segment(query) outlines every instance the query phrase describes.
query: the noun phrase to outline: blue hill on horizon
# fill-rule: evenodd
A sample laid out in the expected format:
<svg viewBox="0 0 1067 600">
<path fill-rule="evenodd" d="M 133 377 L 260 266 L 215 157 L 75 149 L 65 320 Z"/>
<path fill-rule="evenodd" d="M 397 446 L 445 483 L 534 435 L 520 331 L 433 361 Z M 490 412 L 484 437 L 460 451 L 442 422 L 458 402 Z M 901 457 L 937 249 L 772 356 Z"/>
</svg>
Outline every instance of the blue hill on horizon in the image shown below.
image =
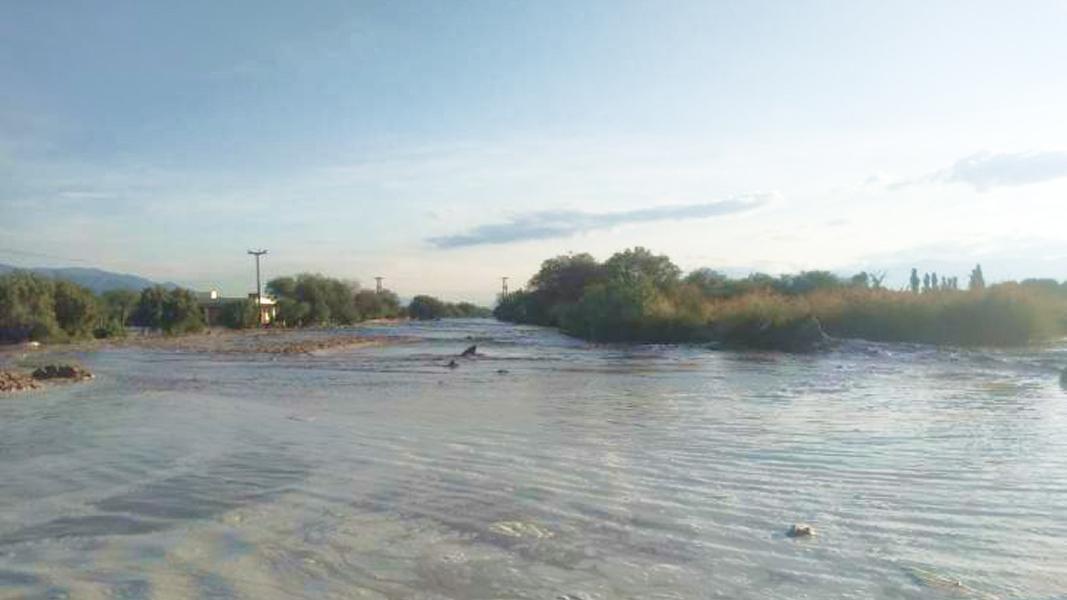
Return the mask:
<svg viewBox="0 0 1067 600">
<path fill-rule="evenodd" d="M 17 270 L 25 270 L 47 277 L 69 281 L 85 287 L 98 294 L 110 290 L 121 289 L 138 291 L 158 284 L 156 282 L 137 275 L 114 272 L 96 268 L 84 267 L 17 267 L 6 264 L 0 264 L 0 275 Z M 179 287 L 171 282 L 159 284 L 168 288 Z"/>
</svg>

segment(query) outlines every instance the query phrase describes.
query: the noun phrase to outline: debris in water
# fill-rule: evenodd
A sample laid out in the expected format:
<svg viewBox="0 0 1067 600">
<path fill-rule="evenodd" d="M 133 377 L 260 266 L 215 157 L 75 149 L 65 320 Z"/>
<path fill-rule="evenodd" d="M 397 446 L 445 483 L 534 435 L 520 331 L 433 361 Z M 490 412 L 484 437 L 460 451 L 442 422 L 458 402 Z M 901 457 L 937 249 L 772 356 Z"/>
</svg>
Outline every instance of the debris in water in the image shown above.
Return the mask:
<svg viewBox="0 0 1067 600">
<path fill-rule="evenodd" d="M 32 377 L 37 380 L 59 379 L 78 380 L 92 379 L 93 375 L 87 370 L 78 366 L 62 364 L 63 365 L 49 365 L 37 368 L 32 372 Z"/>
<path fill-rule="evenodd" d="M 808 537 L 814 536 L 815 532 L 813 527 L 811 525 L 803 523 L 798 523 L 791 526 L 787 533 L 788 536 L 793 538 Z"/>
<path fill-rule="evenodd" d="M 471 345 L 463 351 L 460 355 L 462 357 L 472 357 L 476 356 L 477 352 L 477 345 Z"/>
</svg>

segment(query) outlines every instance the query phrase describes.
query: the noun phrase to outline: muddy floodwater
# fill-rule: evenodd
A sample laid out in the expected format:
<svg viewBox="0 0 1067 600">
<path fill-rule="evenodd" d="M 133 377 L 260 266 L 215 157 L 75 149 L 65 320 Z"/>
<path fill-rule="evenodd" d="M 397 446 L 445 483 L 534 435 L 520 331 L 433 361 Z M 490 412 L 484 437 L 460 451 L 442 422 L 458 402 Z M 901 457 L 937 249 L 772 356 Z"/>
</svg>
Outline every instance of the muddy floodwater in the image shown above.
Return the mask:
<svg viewBox="0 0 1067 600">
<path fill-rule="evenodd" d="M 592 346 L 548 330 L 475 320 L 368 327 L 359 331 L 402 339 L 400 343 L 289 355 L 128 347 L 96 350 L 76 357 L 98 376 L 90 382 L 0 397 L 0 598 L 378 598 L 401 599 L 948 598 L 1067 599 L 1067 396 L 1057 381 L 1067 357 L 1064 347 L 1006 351 L 952 351 L 900 345 L 849 343 L 829 353 L 807 356 L 727 352 L 673 346 Z M 810 523 L 816 535 L 793 539 L 785 534 L 793 523 Z M 472 343 L 482 355 L 443 366 Z"/>
</svg>

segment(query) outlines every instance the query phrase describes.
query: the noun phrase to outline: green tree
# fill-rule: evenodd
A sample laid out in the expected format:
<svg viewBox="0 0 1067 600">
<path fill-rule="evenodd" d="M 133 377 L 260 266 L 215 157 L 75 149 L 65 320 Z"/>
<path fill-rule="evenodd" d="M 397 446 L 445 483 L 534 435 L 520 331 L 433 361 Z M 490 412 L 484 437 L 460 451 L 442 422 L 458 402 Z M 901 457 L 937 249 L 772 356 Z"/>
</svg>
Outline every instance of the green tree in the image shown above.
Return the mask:
<svg viewBox="0 0 1067 600">
<path fill-rule="evenodd" d="M 870 276 L 867 272 L 863 271 L 852 276 L 849 280 L 849 285 L 853 287 L 866 289 L 871 287 L 871 280 Z"/>
<path fill-rule="evenodd" d="M 912 268 L 909 283 L 910 288 L 913 293 L 918 294 L 920 291 L 920 279 L 916 268 Z"/>
<path fill-rule="evenodd" d="M 842 281 L 834 274 L 828 271 L 806 271 L 793 275 L 782 275 L 773 287 L 782 294 L 798 295 L 805 294 L 818 290 L 834 289 L 844 287 Z"/>
<path fill-rule="evenodd" d="M 278 317 L 284 324 L 297 326 L 338 324 L 345 325 L 357 322 L 363 318 L 355 303 L 355 286 L 350 283 L 316 274 L 303 273 L 295 277 L 283 277 L 274 279 L 268 282 L 266 290 L 278 300 Z"/>
<path fill-rule="evenodd" d="M 175 288 L 169 291 L 160 285 L 143 289 L 133 319 L 136 325 L 160 330 L 168 334 L 194 333 L 203 329 L 204 323 L 199 304 L 195 296 L 190 290 Z"/>
<path fill-rule="evenodd" d="M 167 293 L 163 306 L 161 326 L 165 333 L 172 334 L 194 333 L 201 331 L 204 327 L 203 316 L 197 299 L 194 293 L 182 288 L 174 288 Z"/>
<path fill-rule="evenodd" d="M 605 284 L 596 284 L 587 289 L 580 302 L 561 314 L 561 328 L 567 333 L 595 341 L 621 341 L 625 340 L 650 341 L 649 335 L 653 327 L 648 318 L 649 309 L 656 301 L 659 293 L 651 279 L 640 279 L 636 281 L 614 280 Z"/>
<path fill-rule="evenodd" d="M 164 306 L 168 293 L 165 287 L 158 286 L 143 288 L 133 315 L 133 321 L 136 326 L 156 329 L 162 329 Z"/>
<path fill-rule="evenodd" d="M 98 323 L 99 311 L 98 300 L 91 291 L 86 288 L 65 280 L 56 280 L 54 287 L 54 307 L 56 322 L 65 333 L 72 338 L 89 337 Z"/>
<path fill-rule="evenodd" d="M 681 273 L 680 269 L 665 255 L 655 255 L 647 249 L 642 247 L 636 247 L 615 254 L 604 263 L 604 267 L 609 277 L 612 281 L 630 285 L 639 285 L 647 282 L 658 289 L 667 289 L 677 284 Z"/>
<path fill-rule="evenodd" d="M 119 289 L 106 291 L 101 295 L 108 320 L 116 322 L 123 327 L 127 325 L 136 309 L 139 297 L 138 293 L 131 290 Z"/>
<path fill-rule="evenodd" d="M 254 299 L 240 299 L 227 302 L 222 306 L 219 317 L 221 324 L 232 329 L 240 329 L 253 328 L 259 325 L 259 317 Z"/>
<path fill-rule="evenodd" d="M 699 289 L 704 296 L 711 297 L 727 297 L 736 293 L 736 288 L 732 283 L 729 277 L 722 273 L 709 268 L 703 268 L 692 271 L 683 279 L 684 283 L 692 285 Z"/>
<path fill-rule="evenodd" d="M 357 310 L 364 319 L 381 318 L 396 318 L 403 312 L 397 295 L 388 289 L 378 292 L 370 290 L 358 290 L 354 296 L 354 303 Z"/>
<path fill-rule="evenodd" d="M 46 341 L 54 337 L 61 331 L 55 317 L 54 292 L 54 280 L 21 270 L 0 276 L 0 339 L 18 342 L 28 340 Z"/>
<path fill-rule="evenodd" d="M 447 316 L 445 304 L 437 298 L 426 295 L 418 295 L 413 298 L 408 307 L 408 313 L 411 318 L 419 320 L 434 320 L 443 318 Z"/>
</svg>

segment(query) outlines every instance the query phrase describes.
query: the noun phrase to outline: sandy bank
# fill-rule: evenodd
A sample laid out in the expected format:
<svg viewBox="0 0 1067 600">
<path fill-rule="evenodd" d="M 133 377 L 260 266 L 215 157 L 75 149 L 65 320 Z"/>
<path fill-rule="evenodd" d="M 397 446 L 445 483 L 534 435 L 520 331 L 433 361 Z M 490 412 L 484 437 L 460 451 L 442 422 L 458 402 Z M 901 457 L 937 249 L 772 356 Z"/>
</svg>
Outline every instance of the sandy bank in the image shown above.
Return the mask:
<svg viewBox="0 0 1067 600">
<path fill-rule="evenodd" d="M 69 354 L 119 348 L 136 348 L 213 353 L 316 354 L 331 351 L 339 351 L 404 343 L 409 342 L 409 337 L 372 335 L 357 330 L 288 329 L 239 330 L 213 329 L 202 333 L 177 336 L 167 336 L 156 333 L 133 333 L 123 338 L 81 341 L 77 343 L 33 346 L 26 344 L 0 347 L 0 366 L 26 362 L 54 353 Z"/>
</svg>

